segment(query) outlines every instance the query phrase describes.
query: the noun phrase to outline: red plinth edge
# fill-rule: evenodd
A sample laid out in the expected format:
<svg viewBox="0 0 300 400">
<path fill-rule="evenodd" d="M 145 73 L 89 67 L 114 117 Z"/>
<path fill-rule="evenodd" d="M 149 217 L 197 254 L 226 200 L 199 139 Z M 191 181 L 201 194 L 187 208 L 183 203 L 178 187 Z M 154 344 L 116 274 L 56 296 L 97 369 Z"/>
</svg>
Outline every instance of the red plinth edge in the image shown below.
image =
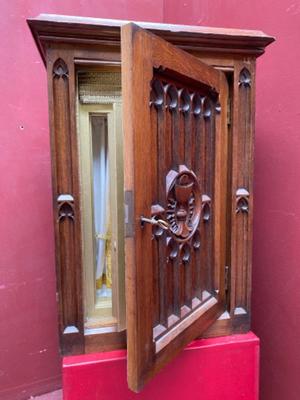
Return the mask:
<svg viewBox="0 0 300 400">
<path fill-rule="evenodd" d="M 197 400 L 258 400 L 259 343 L 258 337 L 251 333 L 208 339 L 197 340 L 192 343 L 169 365 L 164 369 L 138 394 L 133 393 L 127 388 L 126 373 L 126 350 L 67 357 L 63 358 L 63 386 L 64 400 L 129 400 L 133 399 L 150 400 Z"/>
</svg>

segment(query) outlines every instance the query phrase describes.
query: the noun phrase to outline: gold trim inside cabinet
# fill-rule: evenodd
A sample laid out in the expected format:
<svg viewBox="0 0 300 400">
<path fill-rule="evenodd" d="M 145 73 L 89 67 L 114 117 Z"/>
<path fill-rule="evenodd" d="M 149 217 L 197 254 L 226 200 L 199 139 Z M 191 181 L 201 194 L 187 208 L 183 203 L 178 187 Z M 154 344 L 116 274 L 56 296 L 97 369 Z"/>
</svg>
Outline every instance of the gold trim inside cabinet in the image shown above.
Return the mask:
<svg viewBox="0 0 300 400">
<path fill-rule="evenodd" d="M 82 230 L 83 284 L 85 335 L 115 332 L 125 329 L 125 290 L 124 267 L 124 202 L 123 149 L 122 118 L 122 106 L 121 95 L 116 94 L 116 90 L 112 90 L 112 96 L 106 89 L 104 97 L 95 91 L 95 96 L 88 96 L 86 101 L 79 100 L 79 88 L 77 84 L 77 125 L 80 166 L 81 208 Z M 97 303 L 96 294 L 95 263 L 95 238 L 97 234 L 95 230 L 93 187 L 94 183 L 93 174 L 92 133 L 92 121 L 97 117 L 106 124 L 107 138 L 107 146 L 109 177 L 109 192 L 111 243 L 110 249 L 111 261 L 112 289 L 111 304 Z M 91 70 L 91 82 L 97 83 L 95 77 L 99 76 L 98 84 L 101 79 L 101 74 L 107 78 L 110 70 L 115 77 L 117 71 L 120 75 L 120 69 L 103 67 L 84 71 L 86 77 Z M 79 82 L 78 75 L 81 71 L 77 72 L 77 82 Z"/>
</svg>

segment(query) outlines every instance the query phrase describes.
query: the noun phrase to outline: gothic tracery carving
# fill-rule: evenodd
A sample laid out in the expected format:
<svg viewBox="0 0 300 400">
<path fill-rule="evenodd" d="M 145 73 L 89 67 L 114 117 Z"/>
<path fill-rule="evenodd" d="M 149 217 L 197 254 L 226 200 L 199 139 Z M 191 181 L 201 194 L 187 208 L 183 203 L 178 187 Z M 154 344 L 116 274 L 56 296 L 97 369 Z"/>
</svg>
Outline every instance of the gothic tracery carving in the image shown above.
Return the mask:
<svg viewBox="0 0 300 400">
<path fill-rule="evenodd" d="M 166 221 L 169 225 L 167 230 L 152 222 L 152 229 L 153 239 L 166 241 L 166 252 L 167 260 L 172 261 L 178 260 L 183 264 L 189 264 L 193 252 L 198 252 L 201 246 L 200 223 L 208 224 L 211 219 L 212 200 L 209 196 L 201 193 L 199 181 L 195 173 L 185 165 L 179 165 L 178 151 L 176 147 L 173 154 L 176 167 L 171 169 L 166 175 L 166 199 L 159 204 L 154 204 L 151 209 L 151 219 Z M 184 117 L 184 131 L 188 130 L 190 121 L 193 117 L 196 124 L 200 124 L 200 118 L 204 119 L 208 124 L 221 110 L 218 93 L 212 89 L 207 93 L 201 88 L 186 87 L 174 81 L 170 81 L 162 76 L 157 76 L 151 81 L 150 106 L 156 109 L 160 124 L 164 123 L 168 111 L 171 115 L 172 135 L 175 147 L 180 134 L 180 118 Z M 199 174 L 199 163 L 196 167 Z M 189 163 L 188 158 L 184 160 Z"/>
<path fill-rule="evenodd" d="M 239 188 L 236 193 L 236 213 L 244 213 L 248 214 L 249 212 L 249 193 L 246 189 L 242 188 Z"/>
<path fill-rule="evenodd" d="M 57 197 L 58 206 L 58 222 L 59 222 L 64 219 L 69 218 L 69 219 L 74 220 L 74 197 L 69 194 L 62 194 Z"/>
<path fill-rule="evenodd" d="M 53 76 L 56 78 L 61 78 L 66 79 L 69 77 L 69 73 L 68 68 L 65 62 L 60 58 L 58 59 L 57 59 L 53 66 Z"/>
<path fill-rule="evenodd" d="M 251 75 L 248 69 L 244 67 L 241 71 L 239 77 L 239 86 L 250 87 L 251 85 Z"/>
</svg>

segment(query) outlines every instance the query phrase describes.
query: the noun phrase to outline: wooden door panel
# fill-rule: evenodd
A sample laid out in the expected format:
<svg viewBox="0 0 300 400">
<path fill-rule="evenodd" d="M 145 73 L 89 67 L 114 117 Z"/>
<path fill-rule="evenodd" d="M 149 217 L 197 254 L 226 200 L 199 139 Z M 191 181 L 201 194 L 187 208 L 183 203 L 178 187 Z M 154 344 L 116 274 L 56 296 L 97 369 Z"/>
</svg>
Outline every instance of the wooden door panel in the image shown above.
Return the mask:
<svg viewBox="0 0 300 400">
<path fill-rule="evenodd" d="M 126 207 L 132 210 L 133 219 L 128 221 L 130 235 L 126 236 L 126 282 L 128 377 L 129 388 L 137 391 L 190 341 L 201 334 L 222 313 L 224 306 L 225 230 L 226 184 L 226 136 L 227 84 L 224 74 L 206 65 L 195 58 L 133 24 L 123 26 L 121 31 L 122 59 L 122 82 L 124 105 L 123 117 L 125 140 L 125 189 L 130 200 Z"/>
</svg>

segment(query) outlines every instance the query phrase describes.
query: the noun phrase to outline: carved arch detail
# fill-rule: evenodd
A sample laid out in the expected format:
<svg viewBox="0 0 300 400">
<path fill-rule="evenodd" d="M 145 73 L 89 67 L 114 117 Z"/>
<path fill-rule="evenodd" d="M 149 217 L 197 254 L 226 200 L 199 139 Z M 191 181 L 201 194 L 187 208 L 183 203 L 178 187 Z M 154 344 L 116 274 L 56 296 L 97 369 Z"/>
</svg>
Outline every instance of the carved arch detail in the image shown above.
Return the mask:
<svg viewBox="0 0 300 400">
<path fill-rule="evenodd" d="M 245 67 L 240 71 L 239 80 L 239 86 L 250 87 L 251 87 L 251 74 L 249 70 Z"/>
<path fill-rule="evenodd" d="M 60 58 L 56 60 L 53 66 L 53 77 L 55 78 L 59 78 L 68 79 L 69 77 L 69 71 L 66 63 Z"/>
<path fill-rule="evenodd" d="M 248 214 L 249 212 L 249 193 L 246 189 L 242 188 L 239 188 L 236 192 L 236 213 L 244 213 Z"/>
<path fill-rule="evenodd" d="M 68 218 L 74 221 L 74 197 L 69 194 L 62 194 L 57 197 L 58 206 L 58 222 L 59 222 L 64 219 Z"/>
<path fill-rule="evenodd" d="M 210 119 L 214 108 L 217 113 L 221 113 L 221 107 L 218 98 L 218 94 L 212 91 L 212 98 L 206 95 L 202 95 L 196 91 L 183 88 L 178 88 L 174 83 L 165 83 L 159 79 L 153 79 L 151 83 L 150 106 L 154 106 L 158 109 L 162 109 L 165 107 L 170 113 L 179 111 L 185 115 L 192 114 L 196 117 L 202 115 L 206 119 Z"/>
</svg>

